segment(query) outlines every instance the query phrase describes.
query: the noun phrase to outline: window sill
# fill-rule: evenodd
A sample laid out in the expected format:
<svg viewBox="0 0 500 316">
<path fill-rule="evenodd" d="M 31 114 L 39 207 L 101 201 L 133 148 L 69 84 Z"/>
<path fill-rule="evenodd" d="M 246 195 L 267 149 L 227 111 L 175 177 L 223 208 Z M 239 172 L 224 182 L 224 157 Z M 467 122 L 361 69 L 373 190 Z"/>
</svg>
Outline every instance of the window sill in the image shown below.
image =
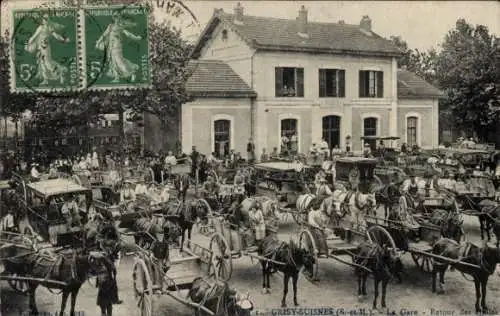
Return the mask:
<svg viewBox="0 0 500 316">
<path fill-rule="evenodd" d="M 343 96 L 341 97 L 339 96 L 321 96 L 317 98 L 322 99 L 344 99 L 347 97 Z"/>
<path fill-rule="evenodd" d="M 275 98 L 280 99 L 293 99 L 300 98 L 304 98 L 304 96 L 275 96 Z"/>
</svg>

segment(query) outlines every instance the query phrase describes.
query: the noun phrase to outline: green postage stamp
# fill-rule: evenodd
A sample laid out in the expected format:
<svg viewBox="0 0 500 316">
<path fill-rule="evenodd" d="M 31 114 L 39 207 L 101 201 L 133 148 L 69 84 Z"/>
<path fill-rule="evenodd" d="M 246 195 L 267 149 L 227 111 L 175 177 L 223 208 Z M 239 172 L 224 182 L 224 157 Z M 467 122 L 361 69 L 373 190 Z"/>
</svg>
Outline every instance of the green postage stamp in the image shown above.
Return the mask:
<svg viewBox="0 0 500 316">
<path fill-rule="evenodd" d="M 85 69 L 85 86 L 91 89 L 140 88 L 147 88 L 151 86 L 151 77 L 149 55 L 148 22 L 148 8 L 135 6 L 116 7 L 86 8 L 84 17 Z"/>
<path fill-rule="evenodd" d="M 79 89 L 81 77 L 78 64 L 78 49 L 77 40 L 78 36 L 77 23 L 78 16 L 77 9 L 47 9 L 14 10 L 13 15 L 12 58 L 11 85 L 14 91 L 22 92 L 63 91 Z"/>
</svg>

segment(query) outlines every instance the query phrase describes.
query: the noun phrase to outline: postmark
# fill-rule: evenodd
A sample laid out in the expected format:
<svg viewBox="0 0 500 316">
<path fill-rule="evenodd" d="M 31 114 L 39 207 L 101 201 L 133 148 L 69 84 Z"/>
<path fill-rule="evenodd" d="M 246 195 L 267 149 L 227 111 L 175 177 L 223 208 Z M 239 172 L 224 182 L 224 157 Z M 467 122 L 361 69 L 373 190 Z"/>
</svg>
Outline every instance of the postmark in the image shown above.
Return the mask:
<svg viewBox="0 0 500 316">
<path fill-rule="evenodd" d="M 81 76 L 78 64 L 78 42 L 77 10 L 73 8 L 62 8 L 58 9 L 45 9 L 13 10 L 13 16 L 12 55 L 11 80 L 11 89 L 16 92 L 32 92 L 71 91 L 79 89 Z"/>
<path fill-rule="evenodd" d="M 150 62 L 148 8 L 143 6 L 129 5 L 131 6 L 116 6 L 85 8 L 84 25 L 84 49 L 83 53 L 85 57 L 85 87 L 91 90 L 107 89 L 132 88 L 150 88 L 152 79 Z"/>
</svg>

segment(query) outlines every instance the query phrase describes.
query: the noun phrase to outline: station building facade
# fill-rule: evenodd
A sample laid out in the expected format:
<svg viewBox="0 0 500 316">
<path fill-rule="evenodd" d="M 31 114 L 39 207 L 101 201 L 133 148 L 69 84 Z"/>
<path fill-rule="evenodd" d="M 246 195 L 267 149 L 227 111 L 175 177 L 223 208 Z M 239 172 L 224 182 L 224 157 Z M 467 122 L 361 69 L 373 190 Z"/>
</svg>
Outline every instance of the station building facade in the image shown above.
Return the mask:
<svg viewBox="0 0 500 316">
<path fill-rule="evenodd" d="M 187 87 L 194 100 L 182 106 L 180 133 L 183 152 L 190 152 L 192 145 L 204 153 L 214 152 L 222 154 L 232 149 L 244 154 L 249 137 L 253 139 L 259 154 L 264 148 L 269 152 L 276 146 L 279 150 L 282 136 L 297 135 L 299 152 L 306 152 L 312 144 L 325 138 L 331 148 L 338 146 L 343 149 L 349 136 L 353 150 L 362 150 L 361 136 L 398 136 L 401 142 L 426 148 L 438 147 L 438 99 L 440 91 L 411 72 L 397 68 L 397 59 L 401 53 L 392 43 L 373 32 L 371 19 L 365 15 L 358 25 L 350 25 L 340 21 L 336 23 L 318 23 L 308 21 L 306 9 L 302 6 L 296 19 L 290 20 L 244 15 L 244 8 L 239 3 L 232 15 L 217 9 L 195 45 L 192 64 L 196 67 Z"/>
</svg>

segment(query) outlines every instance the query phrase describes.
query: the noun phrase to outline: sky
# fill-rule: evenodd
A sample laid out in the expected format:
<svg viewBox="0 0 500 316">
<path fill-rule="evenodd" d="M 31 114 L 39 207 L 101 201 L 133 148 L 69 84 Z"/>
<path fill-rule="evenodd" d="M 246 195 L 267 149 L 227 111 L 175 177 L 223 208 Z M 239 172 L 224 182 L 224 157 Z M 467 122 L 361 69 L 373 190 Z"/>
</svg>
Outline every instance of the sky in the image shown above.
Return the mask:
<svg viewBox="0 0 500 316">
<path fill-rule="evenodd" d="M 372 28 L 375 33 L 387 38 L 393 35 L 399 35 L 408 42 L 410 48 L 422 50 L 426 50 L 432 47 L 438 48 L 438 44 L 442 41 L 447 32 L 453 28 L 457 19 L 464 18 L 468 23 L 486 25 L 492 34 L 500 35 L 500 2 L 492 1 L 240 1 L 246 15 L 263 16 L 291 19 L 295 19 L 301 5 L 305 6 L 308 11 L 308 20 L 322 22 L 337 22 L 342 19 L 348 24 L 358 24 L 363 15 L 368 15 L 372 20 Z M 184 3 L 194 14 L 199 22 L 199 26 L 189 28 L 186 32 L 190 40 L 195 39 L 212 16 L 214 9 L 221 8 L 226 12 L 232 13 L 238 1 L 185 1 Z M 33 8 L 55 0 L 1 0 L 1 32 L 11 28 L 11 9 L 16 8 Z M 165 8 L 156 8 L 155 16 L 161 19 L 174 19 L 166 14 Z M 184 27 L 190 24 L 189 20 L 184 18 L 171 20 L 173 25 Z"/>
</svg>

